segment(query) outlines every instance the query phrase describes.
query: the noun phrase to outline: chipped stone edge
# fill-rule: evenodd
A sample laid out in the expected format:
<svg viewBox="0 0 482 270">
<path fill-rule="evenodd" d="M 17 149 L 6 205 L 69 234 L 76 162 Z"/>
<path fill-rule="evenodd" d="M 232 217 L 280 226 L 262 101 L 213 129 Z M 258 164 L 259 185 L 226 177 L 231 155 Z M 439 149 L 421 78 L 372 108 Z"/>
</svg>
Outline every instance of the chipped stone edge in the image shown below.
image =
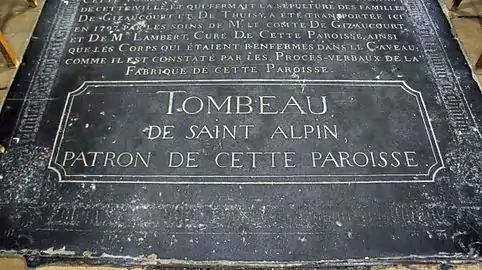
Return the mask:
<svg viewBox="0 0 482 270">
<path fill-rule="evenodd" d="M 482 257 L 474 256 L 470 256 L 460 253 L 441 253 L 434 255 L 415 255 L 395 257 L 385 257 L 357 259 L 339 259 L 307 261 L 244 261 L 216 260 L 199 261 L 195 260 L 165 259 L 160 259 L 154 254 L 139 257 L 120 255 L 115 255 L 104 253 L 99 256 L 89 256 L 90 252 L 84 252 L 84 255 L 76 255 L 74 251 L 67 250 L 65 246 L 56 250 L 53 246 L 44 250 L 32 250 L 26 249 L 18 251 L 16 250 L 0 250 L 0 257 L 12 257 L 31 256 L 43 259 L 55 260 L 55 263 L 67 263 L 75 261 L 77 265 L 80 261 L 86 265 L 103 265 L 143 267 L 213 267 L 252 267 L 256 268 L 273 267 L 311 267 L 315 266 L 330 267 L 361 267 L 384 266 L 407 265 L 482 265 Z M 49 261 L 43 264 L 48 265 Z"/>
</svg>

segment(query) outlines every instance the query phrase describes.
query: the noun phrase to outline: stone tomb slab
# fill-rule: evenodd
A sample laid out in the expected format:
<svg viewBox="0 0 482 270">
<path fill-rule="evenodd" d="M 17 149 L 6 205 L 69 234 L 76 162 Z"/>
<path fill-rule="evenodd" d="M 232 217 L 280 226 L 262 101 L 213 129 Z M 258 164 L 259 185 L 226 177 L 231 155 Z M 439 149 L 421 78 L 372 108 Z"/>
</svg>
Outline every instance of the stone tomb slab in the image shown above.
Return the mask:
<svg viewBox="0 0 482 270">
<path fill-rule="evenodd" d="M 482 97 L 437 2 L 409 0 L 379 1 L 229 1 L 182 1 L 75 0 L 46 2 L 35 36 L 0 115 L 0 141 L 7 148 L 0 158 L 1 249 L 25 252 L 64 249 L 68 254 L 80 256 L 86 251 L 130 258 L 156 254 L 158 258 L 195 261 L 320 262 L 338 259 L 407 258 L 413 255 L 457 257 L 476 254 L 480 251 L 482 172 Z"/>
</svg>

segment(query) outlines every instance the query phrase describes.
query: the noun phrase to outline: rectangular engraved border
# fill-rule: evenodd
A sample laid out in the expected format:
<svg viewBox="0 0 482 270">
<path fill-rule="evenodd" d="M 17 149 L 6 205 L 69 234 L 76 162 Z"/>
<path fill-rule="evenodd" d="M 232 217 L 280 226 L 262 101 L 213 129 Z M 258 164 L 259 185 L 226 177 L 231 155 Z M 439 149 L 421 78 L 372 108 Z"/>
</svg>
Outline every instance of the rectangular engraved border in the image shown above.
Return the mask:
<svg viewBox="0 0 482 270">
<path fill-rule="evenodd" d="M 125 184 L 129 183 L 144 184 L 182 184 L 186 185 L 207 184 L 246 185 L 266 184 L 273 185 L 293 185 L 302 184 L 306 185 L 321 184 L 364 184 L 387 183 L 425 183 L 434 182 L 436 174 L 445 167 L 434 131 L 421 92 L 413 89 L 404 80 L 315 80 L 249 79 L 219 79 L 217 80 L 156 80 L 134 81 L 86 81 L 77 89 L 68 93 L 58 130 L 56 135 L 48 168 L 58 174 L 59 182 L 86 183 Z M 426 174 L 381 174 L 369 175 L 365 174 L 309 175 L 278 175 L 274 176 L 258 175 L 235 176 L 231 175 L 69 175 L 61 165 L 55 162 L 58 158 L 64 135 L 65 130 L 75 96 L 80 95 L 88 89 L 105 86 L 160 86 L 173 85 L 177 86 L 184 85 L 289 85 L 297 85 L 303 87 L 309 85 L 335 85 L 358 86 L 397 86 L 416 98 L 435 161 Z M 267 180 L 253 181 L 158 181 L 134 180 L 150 178 L 205 179 L 219 178 L 230 179 L 243 178 L 250 179 L 317 178 L 315 177 L 332 178 L 383 178 L 378 180 L 350 180 L 342 181 L 338 180 L 328 181 L 271 181 Z M 389 177 L 402 178 L 398 180 L 384 180 Z M 77 179 L 65 179 L 65 177 L 74 177 Z"/>
</svg>

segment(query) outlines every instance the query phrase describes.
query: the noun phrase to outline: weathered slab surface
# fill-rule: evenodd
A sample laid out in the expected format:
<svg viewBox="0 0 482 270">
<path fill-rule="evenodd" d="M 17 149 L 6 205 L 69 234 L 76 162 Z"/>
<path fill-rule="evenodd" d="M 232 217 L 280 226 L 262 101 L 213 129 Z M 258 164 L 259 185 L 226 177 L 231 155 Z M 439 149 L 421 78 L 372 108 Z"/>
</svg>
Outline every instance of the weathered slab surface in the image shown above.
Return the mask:
<svg viewBox="0 0 482 270">
<path fill-rule="evenodd" d="M 375 1 L 258 1 L 227 3 L 192 1 L 73 0 L 48 2 L 36 31 L 40 39 L 32 41 L 26 59 L 0 116 L 0 138 L 7 151 L 1 158 L 1 248 L 18 250 L 66 247 L 65 255 L 87 251 L 122 256 L 156 255 L 163 259 L 254 261 L 303 261 L 395 257 L 462 253 L 472 254 L 480 250 L 482 157 L 482 98 L 436 1 L 397 0 Z"/>
</svg>

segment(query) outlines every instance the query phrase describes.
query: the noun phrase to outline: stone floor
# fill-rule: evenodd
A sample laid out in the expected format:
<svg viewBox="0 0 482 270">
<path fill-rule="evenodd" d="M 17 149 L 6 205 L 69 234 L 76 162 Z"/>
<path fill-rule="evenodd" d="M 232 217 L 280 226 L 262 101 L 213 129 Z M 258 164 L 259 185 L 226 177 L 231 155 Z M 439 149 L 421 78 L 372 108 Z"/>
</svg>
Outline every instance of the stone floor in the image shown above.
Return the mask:
<svg viewBox="0 0 482 270">
<path fill-rule="evenodd" d="M 0 0 L 0 28 L 5 34 L 18 58 L 21 59 L 30 39 L 31 38 L 37 38 L 31 34 L 36 23 L 44 0 L 39 1 L 39 7 L 35 8 L 29 8 L 26 2 L 19 0 Z M 464 0 L 460 7 L 460 10 L 456 13 L 451 13 L 446 9 L 446 13 L 450 20 L 454 29 L 454 33 L 461 43 L 468 62 L 473 65 L 482 51 L 482 19 L 470 19 L 462 16 L 473 14 L 482 14 L 482 0 Z M 7 68 L 4 60 L 0 58 L 0 105 L 2 104 L 15 75 L 16 69 L 11 69 Z M 26 269 L 26 265 L 22 258 L 0 258 L 0 270 L 15 270 Z M 36 269 L 49 270 L 60 270 L 64 269 L 73 270 L 93 270 L 134 269 L 139 270 L 142 268 L 126 268 L 98 267 L 76 266 L 58 266 L 45 266 Z M 434 265 L 387 268 L 384 269 L 442 269 L 442 267 Z M 460 266 L 453 269 L 481 269 L 480 267 L 474 266 Z M 479 85 L 482 86 L 482 74 L 473 74 L 478 80 Z M 444 0 L 446 4 L 450 4 L 451 0 Z"/>
<path fill-rule="evenodd" d="M 35 8 L 30 8 L 26 1 L 10 0 L 0 0 L 0 28 L 5 35 L 18 59 L 21 60 L 24 53 L 31 38 L 35 38 L 32 33 L 42 8 L 44 0 L 39 0 L 39 6 Z M 15 75 L 17 69 L 8 68 L 4 59 L 0 55 L 0 104 L 2 104 Z"/>
<path fill-rule="evenodd" d="M 105 267 L 99 267 L 77 266 L 67 266 L 58 265 L 54 266 L 44 266 L 36 268 L 36 270 L 141 270 L 141 268 L 130 268 L 122 267 L 122 268 L 103 266 Z M 10 258 L 8 259 L 0 259 L 0 270 L 22 270 L 27 269 L 23 260 L 15 258 Z"/>
<path fill-rule="evenodd" d="M 449 19 L 453 28 L 454 35 L 458 38 L 459 42 L 468 62 L 473 66 L 474 66 L 478 58 L 482 52 L 482 17 L 476 18 L 469 18 L 468 16 L 477 14 L 481 17 L 482 13 L 482 0 L 465 0 L 459 5 L 459 10 L 455 12 L 451 12 L 446 8 L 444 10 Z M 482 90 L 482 69 L 473 74 Z M 452 0 L 444 0 L 446 7 L 451 7 Z"/>
</svg>

